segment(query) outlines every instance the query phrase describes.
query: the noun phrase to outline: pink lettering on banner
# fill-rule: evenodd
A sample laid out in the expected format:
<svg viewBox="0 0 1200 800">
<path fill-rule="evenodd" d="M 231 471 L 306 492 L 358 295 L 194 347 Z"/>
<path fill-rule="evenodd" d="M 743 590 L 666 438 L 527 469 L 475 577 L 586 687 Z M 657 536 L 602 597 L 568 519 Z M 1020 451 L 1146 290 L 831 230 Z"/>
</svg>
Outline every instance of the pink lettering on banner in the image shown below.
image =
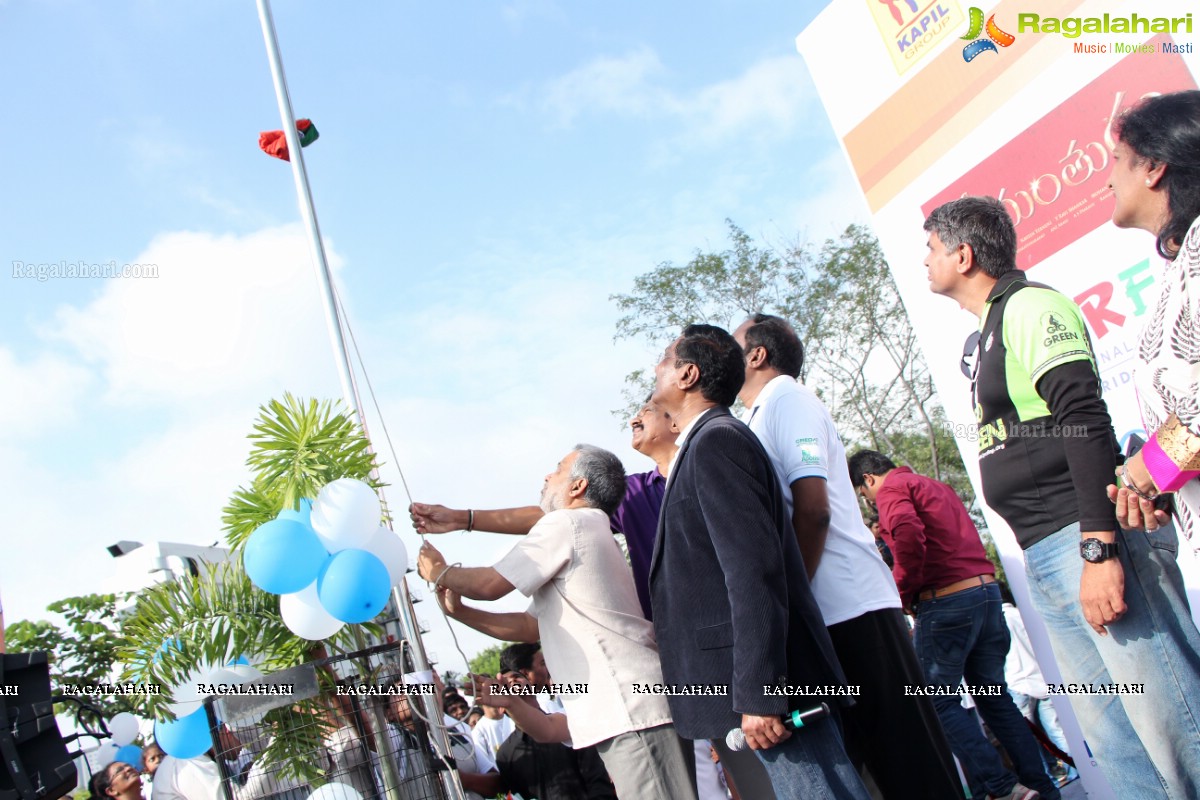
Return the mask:
<svg viewBox="0 0 1200 800">
<path fill-rule="evenodd" d="M 1017 266 L 1025 271 L 1109 221 L 1114 203 L 1107 182 L 1114 145 L 1113 118 L 1144 96 L 1198 88 L 1180 55 L 1162 53 L 1161 43 L 1170 41 L 1170 36 L 1162 35 L 1150 40 L 1160 53 L 1151 59 L 1138 54 L 1127 56 L 921 206 L 926 215 L 946 201 L 969 195 L 987 195 L 999 198 L 1015 222 L 1018 238 Z M 1108 285 L 1107 295 L 1097 287 L 1082 296 L 1095 296 L 1089 321 L 1101 336 L 1105 319 L 1118 327 L 1117 314 L 1106 309 L 1113 287 Z"/>
<path fill-rule="evenodd" d="M 1118 328 L 1124 325 L 1126 317 L 1108 308 L 1113 296 L 1114 288 L 1113 284 L 1109 282 L 1103 282 L 1075 296 L 1074 301 L 1080 307 L 1088 324 L 1098 338 L 1104 337 L 1108 332 L 1109 323 Z"/>
</svg>

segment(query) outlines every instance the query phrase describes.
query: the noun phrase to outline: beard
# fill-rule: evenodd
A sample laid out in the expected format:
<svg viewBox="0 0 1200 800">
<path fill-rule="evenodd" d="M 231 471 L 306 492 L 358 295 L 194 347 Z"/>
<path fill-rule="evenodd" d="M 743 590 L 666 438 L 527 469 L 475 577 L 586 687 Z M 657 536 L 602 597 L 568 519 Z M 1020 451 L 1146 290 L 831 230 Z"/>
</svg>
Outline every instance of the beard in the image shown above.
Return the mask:
<svg viewBox="0 0 1200 800">
<path fill-rule="evenodd" d="M 548 487 L 543 489 L 539 502 L 539 506 L 546 515 L 562 507 L 562 498 L 560 493 L 551 492 Z"/>
</svg>

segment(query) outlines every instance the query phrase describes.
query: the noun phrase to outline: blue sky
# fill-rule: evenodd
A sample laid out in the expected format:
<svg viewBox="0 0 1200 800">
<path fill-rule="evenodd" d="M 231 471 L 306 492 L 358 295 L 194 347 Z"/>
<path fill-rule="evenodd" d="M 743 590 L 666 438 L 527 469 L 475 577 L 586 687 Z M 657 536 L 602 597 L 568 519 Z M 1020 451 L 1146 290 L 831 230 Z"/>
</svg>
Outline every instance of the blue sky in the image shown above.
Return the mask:
<svg viewBox="0 0 1200 800">
<path fill-rule="evenodd" d="M 820 8 L 816 2 L 664 3 L 333 4 L 279 1 L 273 8 L 295 110 L 316 122 L 322 138 L 305 152 L 322 231 L 400 462 L 418 499 L 479 507 L 535 503 L 543 476 L 577 440 L 614 448 L 632 471 L 648 469 L 609 410 L 621 405 L 621 377 L 653 362 L 653 346 L 612 342 L 617 311 L 607 297 L 662 261 L 685 262 L 697 248 L 724 248 L 726 217 L 765 241 L 820 240 L 867 216 L 793 40 Z M 289 168 L 257 150 L 258 132 L 281 127 L 254 2 L 0 2 L 0 69 L 6 118 L 0 200 L 0 413 L 0 477 L 6 497 L 0 585 L 7 621 L 44 617 L 47 603 L 72 594 L 128 588 L 143 578 L 102 550 L 117 539 L 211 543 L 220 537 L 220 507 L 245 477 L 246 435 L 260 405 L 284 392 L 335 398 L 339 392 Z M 11 264 L 155 263 L 158 278 L 56 279 L 10 278 Z M 512 543 L 502 537 L 454 534 L 436 541 L 453 561 L 490 564 Z M 448 667 L 461 668 L 429 603 L 418 612 L 434 624 L 429 646 Z M 387 491 L 393 508 L 406 504 L 398 484 Z M 484 641 L 465 636 L 468 656 Z"/>
</svg>

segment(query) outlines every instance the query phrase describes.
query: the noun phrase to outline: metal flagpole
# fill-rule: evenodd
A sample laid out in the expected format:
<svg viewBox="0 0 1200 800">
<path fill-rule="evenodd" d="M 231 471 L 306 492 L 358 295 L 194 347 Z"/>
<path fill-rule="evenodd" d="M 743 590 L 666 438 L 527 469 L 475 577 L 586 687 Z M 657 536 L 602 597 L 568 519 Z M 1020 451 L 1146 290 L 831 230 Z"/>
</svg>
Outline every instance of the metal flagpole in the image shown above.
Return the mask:
<svg viewBox="0 0 1200 800">
<path fill-rule="evenodd" d="M 321 237 L 285 77 L 269 0 L 256 0 L 297 192 L 301 214 L 308 234 L 312 258 L 323 294 L 325 314 L 345 402 L 356 411 L 365 433 L 365 415 L 361 404 L 343 335 L 334 294 L 331 274 Z M 398 608 L 403 637 L 407 642 L 417 672 L 432 672 L 421 639 L 406 580 L 402 580 L 393 590 L 393 601 Z M 442 717 L 441 698 L 425 695 L 419 695 L 426 717 L 433 723 L 427 726 L 431 735 L 437 737 L 440 752 L 448 756 L 451 752 Z M 440 770 L 442 788 L 449 800 L 466 800 L 456 769 Z"/>
</svg>

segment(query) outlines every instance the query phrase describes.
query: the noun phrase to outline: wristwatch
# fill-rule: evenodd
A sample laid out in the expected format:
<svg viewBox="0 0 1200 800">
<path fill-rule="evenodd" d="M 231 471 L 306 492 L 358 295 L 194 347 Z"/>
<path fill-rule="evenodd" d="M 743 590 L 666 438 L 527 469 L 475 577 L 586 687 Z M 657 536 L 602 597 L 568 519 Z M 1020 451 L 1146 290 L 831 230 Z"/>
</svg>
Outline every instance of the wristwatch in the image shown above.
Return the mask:
<svg viewBox="0 0 1200 800">
<path fill-rule="evenodd" d="M 1107 543 L 1095 538 L 1088 538 L 1080 542 L 1080 556 L 1089 563 L 1101 563 L 1119 555 L 1119 543 Z"/>
</svg>

